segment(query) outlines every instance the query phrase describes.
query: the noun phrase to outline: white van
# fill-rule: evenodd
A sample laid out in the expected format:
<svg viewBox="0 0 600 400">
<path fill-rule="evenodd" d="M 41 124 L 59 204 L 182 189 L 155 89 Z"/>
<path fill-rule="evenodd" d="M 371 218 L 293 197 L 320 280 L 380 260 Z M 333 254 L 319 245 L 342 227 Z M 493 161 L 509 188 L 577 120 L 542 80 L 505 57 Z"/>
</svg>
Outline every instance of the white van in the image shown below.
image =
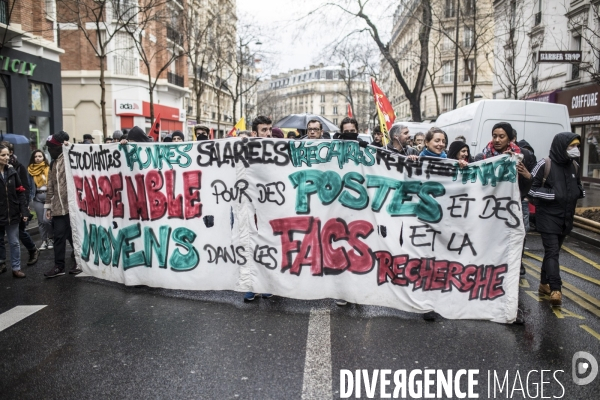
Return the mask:
<svg viewBox="0 0 600 400">
<path fill-rule="evenodd" d="M 548 156 L 552 140 L 557 133 L 571 131 L 570 121 L 567 107 L 563 105 L 542 102 L 519 100 L 482 100 L 443 114 L 438 117 L 435 125 L 447 133 L 449 142 L 454 141 L 457 136 L 464 135 L 470 145 L 471 154 L 474 156 L 482 151 L 492 138 L 492 126 L 499 122 L 509 122 L 517 132 L 517 140 L 526 140 L 533 147 L 537 160 Z"/>
</svg>

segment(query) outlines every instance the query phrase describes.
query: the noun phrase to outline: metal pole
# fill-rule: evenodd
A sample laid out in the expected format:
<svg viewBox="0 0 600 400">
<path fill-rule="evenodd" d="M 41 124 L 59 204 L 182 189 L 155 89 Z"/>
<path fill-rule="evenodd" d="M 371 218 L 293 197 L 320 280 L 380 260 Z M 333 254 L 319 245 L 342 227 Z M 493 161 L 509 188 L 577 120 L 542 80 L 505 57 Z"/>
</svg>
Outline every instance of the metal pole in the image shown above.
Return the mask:
<svg viewBox="0 0 600 400">
<path fill-rule="evenodd" d="M 459 34 L 459 25 L 460 19 L 459 21 L 460 9 L 460 0 L 457 0 L 456 19 L 456 23 L 455 46 L 455 51 L 454 74 L 453 97 L 453 109 L 457 108 L 457 91 L 458 69 L 458 56 Z"/>
</svg>

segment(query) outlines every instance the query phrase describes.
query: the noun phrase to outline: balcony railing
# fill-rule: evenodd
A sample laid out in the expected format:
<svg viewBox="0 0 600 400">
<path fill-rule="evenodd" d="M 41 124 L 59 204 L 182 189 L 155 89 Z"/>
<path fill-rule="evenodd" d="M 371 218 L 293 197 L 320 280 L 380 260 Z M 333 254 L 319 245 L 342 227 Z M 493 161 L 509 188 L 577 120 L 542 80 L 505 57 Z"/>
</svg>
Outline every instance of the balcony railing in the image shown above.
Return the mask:
<svg viewBox="0 0 600 400">
<path fill-rule="evenodd" d="M 167 26 L 167 38 L 173 42 L 179 45 L 183 45 L 183 38 L 182 34 L 169 26 Z"/>
<path fill-rule="evenodd" d="M 184 79 L 183 77 L 173 73 L 169 72 L 167 73 L 167 77 L 168 83 L 169 83 L 182 87 L 184 87 Z"/>
</svg>

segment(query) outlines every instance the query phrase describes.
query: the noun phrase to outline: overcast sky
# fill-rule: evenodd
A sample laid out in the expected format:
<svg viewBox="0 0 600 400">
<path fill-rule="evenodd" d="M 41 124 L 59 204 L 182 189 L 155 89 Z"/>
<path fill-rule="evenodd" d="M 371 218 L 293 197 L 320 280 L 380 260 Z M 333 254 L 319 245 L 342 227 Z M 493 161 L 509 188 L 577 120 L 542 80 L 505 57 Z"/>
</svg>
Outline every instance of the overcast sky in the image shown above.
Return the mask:
<svg viewBox="0 0 600 400">
<path fill-rule="evenodd" d="M 335 22 L 339 17 L 333 10 L 322 16 L 320 22 L 312 18 L 310 23 L 301 19 L 326 1 L 320 0 L 237 0 L 237 11 L 239 20 L 259 25 L 265 33 L 260 49 L 273 53 L 271 59 L 275 58 L 271 71 L 274 73 L 283 72 L 296 68 L 303 68 L 320 61 L 328 63 L 321 54 L 326 46 L 333 40 L 340 35 L 343 30 L 358 27 L 359 21 L 333 26 Z M 371 0 L 373 6 L 369 10 L 386 33 L 391 18 L 390 11 L 392 1 Z M 387 18 L 381 18 L 382 14 L 387 14 Z"/>
</svg>

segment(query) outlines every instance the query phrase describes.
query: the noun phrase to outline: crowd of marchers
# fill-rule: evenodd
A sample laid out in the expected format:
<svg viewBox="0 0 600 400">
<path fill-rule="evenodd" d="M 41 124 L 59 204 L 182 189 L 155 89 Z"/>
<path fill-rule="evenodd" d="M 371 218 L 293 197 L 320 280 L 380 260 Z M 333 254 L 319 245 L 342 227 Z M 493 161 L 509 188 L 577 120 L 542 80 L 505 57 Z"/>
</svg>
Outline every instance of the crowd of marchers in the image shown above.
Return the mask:
<svg viewBox="0 0 600 400">
<path fill-rule="evenodd" d="M 548 155 L 542 155 L 538 162 L 533 148 L 524 140 L 518 141 L 516 131 L 508 122 L 499 122 L 493 126 L 489 143 L 474 157 L 464 137 L 458 135 L 451 143 L 443 129 L 434 127 L 425 132 L 411 133 L 406 125 L 394 124 L 389 133 L 389 143 L 384 145 L 384 135 L 378 126 L 373 129 L 371 142 L 366 142 L 359 137 L 358 121 L 350 116 L 342 119 L 337 133 L 324 132 L 320 119 L 310 119 L 304 129 L 287 129 L 287 133 L 273 125 L 271 118 L 259 116 L 252 121 L 252 131 L 238 131 L 236 137 L 275 138 L 293 140 L 315 140 L 330 139 L 359 141 L 362 146 L 373 146 L 379 151 L 389 152 L 414 161 L 421 157 L 445 158 L 455 160 L 459 168 L 464 168 L 470 163 L 505 154 L 517 155 L 518 184 L 525 231 L 531 230 L 530 212 L 535 210 L 535 228 L 541 235 L 544 251 L 538 292 L 548 297 L 553 306 L 562 306 L 562 284 L 559 265 L 559 251 L 566 236 L 572 229 L 576 203 L 585 193 L 579 177 L 580 137 L 572 132 L 556 133 Z M 5 185 L 0 185 L 0 232 L 6 232 L 10 249 L 12 273 L 15 278 L 26 278 L 21 270 L 20 241 L 27 249 L 29 254 L 28 265 L 36 264 L 40 250 L 54 250 L 54 266 L 43 274 L 48 278 L 65 275 L 66 241 L 73 245 L 69 214 L 67 185 L 62 147 L 69 145 L 69 136 L 64 130 L 48 137 L 45 144 L 51 159 L 47 160 L 44 151 L 37 149 L 32 152 L 28 167 L 21 164 L 14 154 L 13 144 L 6 142 L 0 142 L 0 178 Z M 126 130 L 116 131 L 104 143 L 149 143 L 154 141 L 138 126 Z M 32 217 L 32 210 L 36 213 L 42 243 L 37 247 L 25 228 Z M 195 140 L 210 140 L 210 129 L 201 125 L 194 127 Z M 163 138 L 162 142 L 184 142 L 186 136 L 180 131 L 175 131 Z M 4 240 L 0 240 L 0 273 L 7 272 Z M 246 302 L 255 300 L 257 294 L 248 291 L 243 298 Z M 436 314 L 432 311 L 424 314 L 424 320 L 435 320 Z M 82 269 L 75 263 L 68 273 L 78 274 Z M 93 136 L 84 134 L 84 143 L 93 145 Z M 524 323 L 523 317 L 520 311 L 515 323 Z M 348 303 L 341 299 L 335 301 L 340 307 Z M 264 293 L 260 297 L 269 298 L 272 294 Z M 521 263 L 521 276 L 526 273 Z M 525 248 L 525 239 L 521 247 Z"/>
</svg>

